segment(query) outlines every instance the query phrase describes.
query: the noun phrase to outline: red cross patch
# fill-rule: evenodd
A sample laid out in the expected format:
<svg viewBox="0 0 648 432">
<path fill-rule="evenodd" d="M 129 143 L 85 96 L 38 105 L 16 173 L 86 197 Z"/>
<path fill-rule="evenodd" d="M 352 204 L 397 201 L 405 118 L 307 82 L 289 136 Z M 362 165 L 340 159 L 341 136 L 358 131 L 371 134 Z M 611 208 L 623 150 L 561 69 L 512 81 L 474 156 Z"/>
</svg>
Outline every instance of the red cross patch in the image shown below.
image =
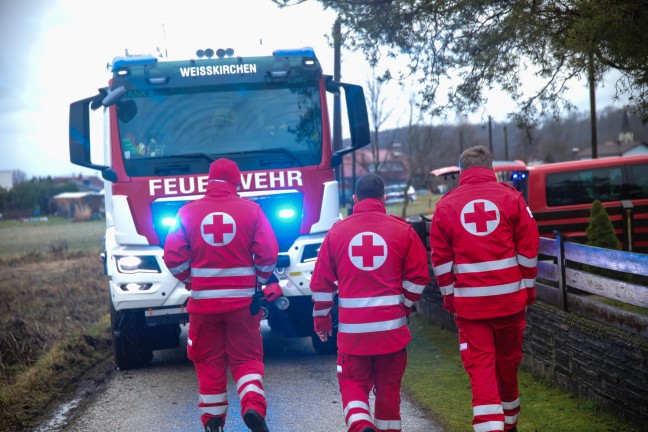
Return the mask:
<svg viewBox="0 0 648 432">
<path fill-rule="evenodd" d="M 348 252 L 351 262 L 358 268 L 362 270 L 369 271 L 379 268 L 386 260 L 388 251 L 385 240 L 378 234 L 371 232 L 363 232 L 354 236 L 349 243 Z"/>
<path fill-rule="evenodd" d="M 484 236 L 493 232 L 498 226 L 500 219 L 500 213 L 498 208 L 493 202 L 483 199 L 477 199 L 466 204 L 462 210 L 461 215 L 461 223 L 466 230 L 472 234 L 479 236 Z"/>
<path fill-rule="evenodd" d="M 216 212 L 206 215 L 201 224 L 201 233 L 204 240 L 209 244 L 213 246 L 223 246 L 228 244 L 234 237 L 236 233 L 236 224 L 233 218 L 229 214 L 221 212 Z"/>
</svg>

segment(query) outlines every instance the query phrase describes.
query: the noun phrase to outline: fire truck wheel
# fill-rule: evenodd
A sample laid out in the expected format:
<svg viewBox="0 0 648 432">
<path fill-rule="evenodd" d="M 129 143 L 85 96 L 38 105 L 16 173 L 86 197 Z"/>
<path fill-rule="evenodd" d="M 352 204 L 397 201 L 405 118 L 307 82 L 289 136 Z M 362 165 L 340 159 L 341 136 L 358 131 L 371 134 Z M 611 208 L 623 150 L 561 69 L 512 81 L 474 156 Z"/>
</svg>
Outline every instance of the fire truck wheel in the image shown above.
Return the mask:
<svg viewBox="0 0 648 432">
<path fill-rule="evenodd" d="M 333 336 L 328 338 L 326 342 L 322 342 L 317 334 L 313 333 L 311 336 L 313 346 L 316 352 L 323 355 L 333 354 L 337 353 L 337 332 L 334 332 Z"/>
<path fill-rule="evenodd" d="M 113 350 L 115 362 L 120 370 L 128 370 L 144 366 L 149 363 L 153 358 L 153 351 L 145 346 L 146 342 L 142 334 L 129 331 L 124 331 L 118 335 L 113 332 Z"/>
<path fill-rule="evenodd" d="M 112 340 L 114 359 L 116 364 L 120 370 L 127 370 L 143 366 L 149 363 L 153 358 L 153 352 L 146 337 L 146 329 L 143 314 L 140 314 L 135 311 L 116 311 L 110 300 L 110 310 L 112 333 Z"/>
</svg>

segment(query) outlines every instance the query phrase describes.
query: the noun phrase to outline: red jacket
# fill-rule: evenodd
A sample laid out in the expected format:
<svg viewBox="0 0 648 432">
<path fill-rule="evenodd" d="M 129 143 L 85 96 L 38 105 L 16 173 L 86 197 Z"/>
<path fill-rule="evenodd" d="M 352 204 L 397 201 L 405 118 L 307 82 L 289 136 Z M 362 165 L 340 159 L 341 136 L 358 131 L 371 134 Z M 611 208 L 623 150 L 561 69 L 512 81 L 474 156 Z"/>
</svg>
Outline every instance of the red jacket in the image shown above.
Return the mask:
<svg viewBox="0 0 648 432">
<path fill-rule="evenodd" d="M 459 187 L 451 191 L 439 200 L 433 215 L 430 235 L 431 259 L 439 287 L 444 297 L 444 307 L 460 317 L 470 319 L 485 319 L 512 315 L 521 311 L 535 300 L 535 282 L 539 241 L 537 225 L 522 195 L 507 183 L 498 183 L 492 170 L 479 167 L 473 167 L 461 172 Z"/>
<path fill-rule="evenodd" d="M 384 206 L 380 200 L 368 198 L 359 202 L 354 206 L 352 215 L 335 224 L 326 236 L 319 252 L 310 286 L 314 303 L 314 322 L 316 331 L 326 331 L 332 328 L 330 312 L 336 291 L 338 295 L 339 324 L 338 331 L 338 348 L 340 352 L 356 355 L 371 355 L 391 353 L 403 349 L 412 338 L 407 325 L 407 318 L 414 302 L 419 299 L 424 288 L 430 281 L 426 250 L 417 234 L 408 223 L 401 219 L 386 214 Z"/>
<path fill-rule="evenodd" d="M 274 270 L 278 252 L 277 240 L 267 219 L 258 204 L 237 196 L 235 186 L 227 182 L 210 182 L 203 198 L 187 204 L 180 209 L 176 225 L 166 238 L 164 260 L 171 273 L 179 280 L 191 284 L 191 293 L 187 308 L 189 313 L 218 313 L 248 307 L 257 284 L 266 282 Z"/>
</svg>

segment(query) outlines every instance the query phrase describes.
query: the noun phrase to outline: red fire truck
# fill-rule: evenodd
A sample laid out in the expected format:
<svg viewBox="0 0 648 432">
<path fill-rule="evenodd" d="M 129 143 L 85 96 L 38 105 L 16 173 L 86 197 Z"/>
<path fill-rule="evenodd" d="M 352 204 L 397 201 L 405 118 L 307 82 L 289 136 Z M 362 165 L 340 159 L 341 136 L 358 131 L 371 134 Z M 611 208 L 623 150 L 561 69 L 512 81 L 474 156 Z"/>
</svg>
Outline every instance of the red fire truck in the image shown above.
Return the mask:
<svg viewBox="0 0 648 432">
<path fill-rule="evenodd" d="M 221 56 L 169 62 L 149 55 L 118 57 L 112 62 L 112 80 L 96 95 L 70 104 L 70 160 L 75 164 L 100 171 L 105 181 L 106 231 L 102 256 L 109 281 L 110 304 L 115 362 L 122 370 L 149 363 L 155 350 L 179 346 L 180 325 L 189 321 L 185 308 L 189 293 L 169 272 L 162 261 L 163 247 L 169 227 L 173 225 L 179 207 L 204 195 L 210 162 L 224 156 L 237 162 L 243 174 L 240 195 L 260 204 L 272 225 L 281 248 L 276 273 L 283 291 L 281 299 L 263 306 L 270 328 L 295 337 L 311 336 L 317 352 L 335 351 L 335 339 L 323 345 L 313 333 L 310 279 L 321 242 L 329 228 L 340 218 L 338 185 L 333 169 L 341 163 L 342 156 L 369 143 L 368 117 L 362 87 L 336 81 L 324 73 L 311 48 L 278 50 L 265 57 Z M 338 93 L 343 90 L 352 145 L 336 152 L 332 150 L 326 92 Z M 91 111 L 103 112 L 104 159 L 98 164 L 91 153 Z"/>
</svg>

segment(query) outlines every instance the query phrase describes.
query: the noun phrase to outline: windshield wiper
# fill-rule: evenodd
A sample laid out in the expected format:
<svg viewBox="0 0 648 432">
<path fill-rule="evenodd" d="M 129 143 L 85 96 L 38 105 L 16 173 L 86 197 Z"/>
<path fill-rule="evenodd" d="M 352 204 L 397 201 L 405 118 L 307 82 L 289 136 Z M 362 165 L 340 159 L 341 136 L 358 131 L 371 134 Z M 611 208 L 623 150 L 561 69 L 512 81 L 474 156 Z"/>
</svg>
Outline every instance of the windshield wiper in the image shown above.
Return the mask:
<svg viewBox="0 0 648 432">
<path fill-rule="evenodd" d="M 268 148 L 270 149 L 256 150 L 243 151 L 237 155 L 243 156 L 263 154 L 268 156 L 263 159 L 266 165 L 273 162 L 272 155 L 281 156 L 287 158 L 292 162 L 298 165 L 301 165 L 301 161 L 295 154 L 284 148 Z"/>
<path fill-rule="evenodd" d="M 216 159 L 209 154 L 205 153 L 191 153 L 187 154 L 168 155 L 162 156 L 150 158 L 150 159 L 155 160 L 164 160 L 185 159 L 205 159 L 212 163 Z"/>
</svg>

